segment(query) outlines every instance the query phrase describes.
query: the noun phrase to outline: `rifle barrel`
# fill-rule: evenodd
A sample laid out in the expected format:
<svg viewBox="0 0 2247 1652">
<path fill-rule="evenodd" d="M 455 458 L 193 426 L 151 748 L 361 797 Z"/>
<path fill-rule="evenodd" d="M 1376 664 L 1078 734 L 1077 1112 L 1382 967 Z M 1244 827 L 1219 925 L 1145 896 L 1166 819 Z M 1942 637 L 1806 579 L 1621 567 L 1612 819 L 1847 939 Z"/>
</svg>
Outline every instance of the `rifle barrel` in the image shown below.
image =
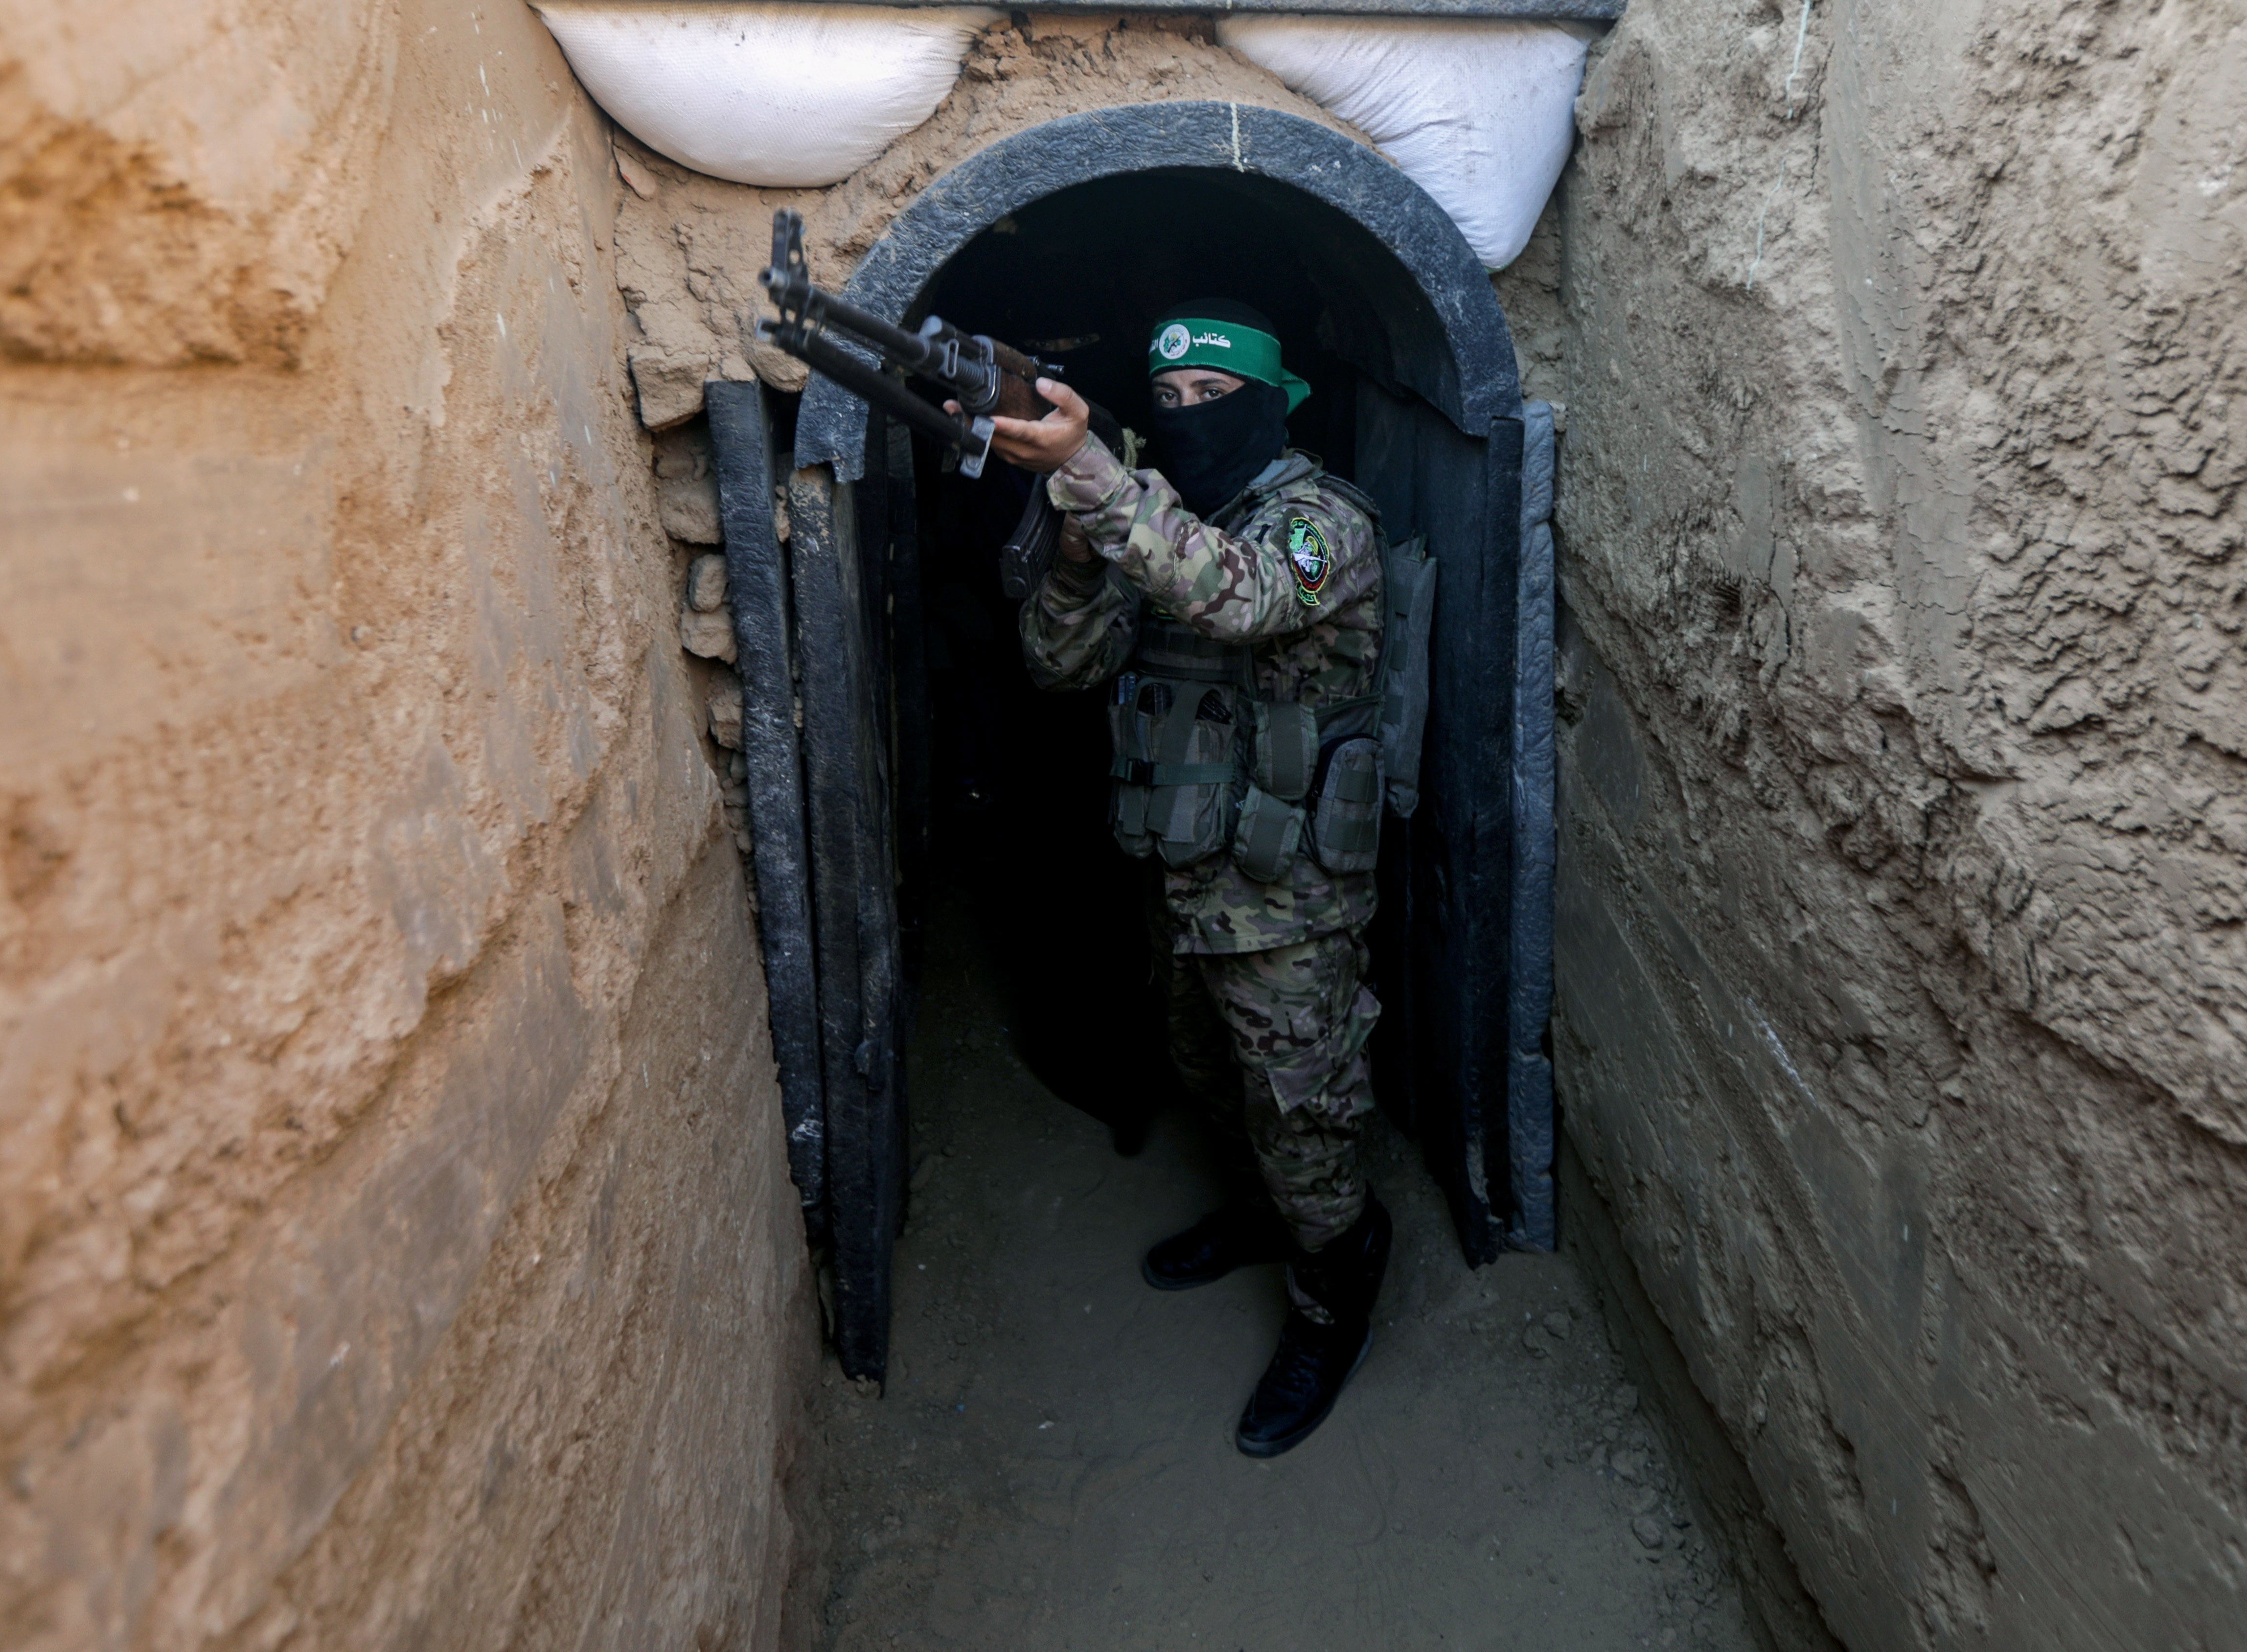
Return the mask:
<svg viewBox="0 0 2247 1652">
<path fill-rule="evenodd" d="M 799 331 L 791 338 L 786 330 L 775 330 L 769 336 L 775 344 L 863 399 L 901 417 L 933 439 L 971 452 L 981 445 L 966 423 L 922 399 L 902 385 L 820 338 Z"/>
<path fill-rule="evenodd" d="M 988 448 L 987 415 L 1036 416 L 1046 405 L 1033 387 L 1043 365 L 993 339 L 963 335 L 932 317 L 919 333 L 906 330 L 813 283 L 802 249 L 801 215 L 784 208 L 774 213 L 773 262 L 760 277 L 779 314 L 776 324 L 755 324 L 755 331 L 870 404 L 885 407 L 922 432 L 960 449 L 966 474 L 979 475 Z M 894 365 L 949 387 L 973 420 L 957 420 L 945 414 L 825 336 L 829 327 Z"/>
<path fill-rule="evenodd" d="M 856 332 L 911 371 L 924 371 L 935 352 L 929 342 L 838 297 L 821 292 L 816 309 L 821 317 Z"/>
</svg>

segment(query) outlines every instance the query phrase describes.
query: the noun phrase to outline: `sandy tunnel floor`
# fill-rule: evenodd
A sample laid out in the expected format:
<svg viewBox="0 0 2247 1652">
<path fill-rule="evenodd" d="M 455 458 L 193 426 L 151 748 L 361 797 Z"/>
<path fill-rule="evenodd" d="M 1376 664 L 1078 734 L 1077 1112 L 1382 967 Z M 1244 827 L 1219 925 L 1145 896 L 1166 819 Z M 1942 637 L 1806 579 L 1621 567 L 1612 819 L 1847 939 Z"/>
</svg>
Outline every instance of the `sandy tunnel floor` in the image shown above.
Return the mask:
<svg viewBox="0 0 2247 1652">
<path fill-rule="evenodd" d="M 1441 1199 L 1410 1145 L 1384 1125 L 1371 1138 L 1376 1184 L 1396 1214 L 1398 1238 L 1371 1354 L 1328 1423 L 1294 1453 L 1258 1464 L 1233 1449 L 1233 1423 L 1273 1345 L 1283 1307 L 1277 1268 L 1247 1270 L 1194 1293 L 1157 1294 L 1137 1277 L 1139 1252 L 1201 1212 L 1213 1187 L 1187 1119 L 1166 1113 L 1140 1157 L 1117 1157 L 1105 1127 L 1054 1097 L 1014 1057 L 992 981 L 956 923 L 932 938 L 913 1073 L 916 1164 L 911 1223 L 898 1252 L 893 1351 L 886 1396 L 859 1394 L 829 1359 L 822 1400 L 834 1545 L 824 1644 L 836 1649 L 966 1647 L 1061 1652 L 1457 1648 L 1579 1649 L 1752 1646 L 1734 1587 L 1690 1521 L 1677 1478 L 1649 1437 L 1587 1292 L 1564 1259 L 1510 1255 L 1478 1272 L 1462 1265 Z"/>
</svg>

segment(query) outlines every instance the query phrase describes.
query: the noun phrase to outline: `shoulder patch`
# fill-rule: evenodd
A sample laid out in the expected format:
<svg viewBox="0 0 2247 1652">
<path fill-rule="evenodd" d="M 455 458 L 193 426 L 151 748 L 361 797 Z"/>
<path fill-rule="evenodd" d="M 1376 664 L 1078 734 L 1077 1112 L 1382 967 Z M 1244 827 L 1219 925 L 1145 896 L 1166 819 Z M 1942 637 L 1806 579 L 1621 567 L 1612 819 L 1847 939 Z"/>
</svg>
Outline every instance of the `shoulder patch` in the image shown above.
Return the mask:
<svg viewBox="0 0 2247 1652">
<path fill-rule="evenodd" d="M 1315 522 L 1302 515 L 1294 515 L 1287 519 L 1286 544 L 1298 588 L 1298 598 L 1306 604 L 1316 606 L 1332 569 L 1331 552 L 1324 534 Z"/>
</svg>

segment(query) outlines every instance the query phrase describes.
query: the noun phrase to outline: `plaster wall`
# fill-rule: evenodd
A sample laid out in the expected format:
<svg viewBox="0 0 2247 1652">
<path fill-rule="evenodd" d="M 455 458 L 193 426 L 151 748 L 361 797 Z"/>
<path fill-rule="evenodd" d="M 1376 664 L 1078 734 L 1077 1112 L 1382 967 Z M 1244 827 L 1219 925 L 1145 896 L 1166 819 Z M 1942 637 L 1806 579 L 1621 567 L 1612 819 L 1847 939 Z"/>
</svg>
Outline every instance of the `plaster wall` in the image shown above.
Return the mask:
<svg viewBox="0 0 2247 1652">
<path fill-rule="evenodd" d="M 690 551 L 663 531 L 652 442 L 635 416 L 614 248 L 618 180 L 607 130 L 522 6 L 227 0 L 52 5 L 0 3 L 0 1632 L 9 1647 L 774 1646 L 801 1537 L 789 1496 L 818 1325 L 782 1146 L 759 968 L 722 764 L 704 723 L 714 668 L 680 651 L 680 592 Z"/>
<path fill-rule="evenodd" d="M 1561 208 L 1502 286 L 1530 390 L 1567 403 L 1558 515 L 1565 604 L 1557 1062 L 1567 1130 L 1657 1313 L 1834 1635 L 1853 1649 L 2236 1646 L 2247 1615 L 2247 672 L 2239 415 L 2247 374 L 2247 8 L 2007 0 L 1636 0 L 1590 67 Z"/>
</svg>

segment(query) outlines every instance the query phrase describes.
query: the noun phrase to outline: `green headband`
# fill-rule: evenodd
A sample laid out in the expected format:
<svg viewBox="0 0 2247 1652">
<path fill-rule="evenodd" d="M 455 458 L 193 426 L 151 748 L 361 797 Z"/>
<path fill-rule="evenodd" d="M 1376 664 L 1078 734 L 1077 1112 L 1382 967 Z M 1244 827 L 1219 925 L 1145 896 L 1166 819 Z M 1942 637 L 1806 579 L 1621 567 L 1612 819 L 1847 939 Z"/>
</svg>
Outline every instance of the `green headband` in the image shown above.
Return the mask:
<svg viewBox="0 0 2247 1652">
<path fill-rule="evenodd" d="M 1151 376 L 1181 367 L 1208 366 L 1238 376 L 1284 388 L 1287 396 L 1287 410 L 1291 414 L 1311 393 L 1308 383 L 1282 367 L 1280 342 L 1270 334 L 1245 324 L 1178 317 L 1159 325 L 1149 346 L 1149 372 Z"/>
</svg>

